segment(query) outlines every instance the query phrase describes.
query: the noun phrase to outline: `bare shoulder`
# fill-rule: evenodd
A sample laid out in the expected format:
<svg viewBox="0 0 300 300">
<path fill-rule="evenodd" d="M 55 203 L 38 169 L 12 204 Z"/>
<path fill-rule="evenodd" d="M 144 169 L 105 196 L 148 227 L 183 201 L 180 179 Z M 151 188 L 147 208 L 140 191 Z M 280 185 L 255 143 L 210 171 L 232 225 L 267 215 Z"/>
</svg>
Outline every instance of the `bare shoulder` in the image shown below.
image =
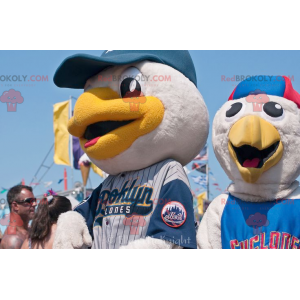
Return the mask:
<svg viewBox="0 0 300 300">
<path fill-rule="evenodd" d="M 5 234 L 2 239 L 1 244 L 1 248 L 4 249 L 21 249 L 22 245 L 24 241 L 19 235 L 13 235 Z"/>
<path fill-rule="evenodd" d="M 21 249 L 29 249 L 29 242 L 28 238 L 26 238 L 23 243 Z"/>
</svg>

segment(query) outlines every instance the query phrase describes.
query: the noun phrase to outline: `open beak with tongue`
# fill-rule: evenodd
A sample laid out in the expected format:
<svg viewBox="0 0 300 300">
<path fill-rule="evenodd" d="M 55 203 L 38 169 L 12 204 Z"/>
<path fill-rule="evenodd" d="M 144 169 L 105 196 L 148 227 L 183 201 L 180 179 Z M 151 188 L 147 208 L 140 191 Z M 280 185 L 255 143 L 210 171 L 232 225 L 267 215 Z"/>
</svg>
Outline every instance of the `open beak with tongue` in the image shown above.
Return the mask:
<svg viewBox="0 0 300 300">
<path fill-rule="evenodd" d="M 231 157 L 235 162 L 244 181 L 251 183 L 255 183 L 263 173 L 279 162 L 283 154 L 283 145 L 281 141 L 280 136 L 276 128 L 271 124 L 265 120 L 255 115 L 250 115 L 242 118 L 235 123 L 230 130 L 228 146 Z"/>
<path fill-rule="evenodd" d="M 125 100 L 115 91 L 108 87 L 94 88 L 83 93 L 77 100 L 74 110 L 74 115 L 69 121 L 68 126 L 68 130 L 70 134 L 79 138 L 81 147 L 90 158 L 97 160 L 103 160 L 112 158 L 120 154 L 129 148 L 139 138 L 155 130 L 163 120 L 164 114 L 164 106 L 160 99 L 153 96 L 143 96 L 143 104 L 139 106 L 138 110 L 132 110 L 129 102 Z M 138 97 L 132 100 L 133 101 L 139 98 Z"/>
</svg>

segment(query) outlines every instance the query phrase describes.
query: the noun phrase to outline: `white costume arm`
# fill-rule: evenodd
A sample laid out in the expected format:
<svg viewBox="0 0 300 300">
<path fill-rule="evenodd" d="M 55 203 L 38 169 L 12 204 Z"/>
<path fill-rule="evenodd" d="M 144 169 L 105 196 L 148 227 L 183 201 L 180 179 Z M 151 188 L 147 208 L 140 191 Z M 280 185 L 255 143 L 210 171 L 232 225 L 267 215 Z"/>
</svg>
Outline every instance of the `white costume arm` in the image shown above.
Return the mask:
<svg viewBox="0 0 300 300">
<path fill-rule="evenodd" d="M 179 246 L 167 241 L 159 239 L 149 237 L 145 237 L 147 238 L 137 240 L 129 243 L 128 245 L 120 247 L 120 249 L 179 249 L 183 248 Z"/>
<path fill-rule="evenodd" d="M 212 201 L 204 215 L 199 227 L 197 234 L 197 244 L 198 248 L 203 249 L 222 249 L 221 234 L 221 219 L 222 215 L 228 196 L 227 194 L 221 194 Z"/>
<path fill-rule="evenodd" d="M 78 213 L 74 211 L 70 211 L 60 215 L 57 223 L 57 227 L 56 231 L 53 245 L 53 249 L 80 249 L 90 247 L 92 244 L 92 239 L 90 235 L 84 218 Z"/>
</svg>

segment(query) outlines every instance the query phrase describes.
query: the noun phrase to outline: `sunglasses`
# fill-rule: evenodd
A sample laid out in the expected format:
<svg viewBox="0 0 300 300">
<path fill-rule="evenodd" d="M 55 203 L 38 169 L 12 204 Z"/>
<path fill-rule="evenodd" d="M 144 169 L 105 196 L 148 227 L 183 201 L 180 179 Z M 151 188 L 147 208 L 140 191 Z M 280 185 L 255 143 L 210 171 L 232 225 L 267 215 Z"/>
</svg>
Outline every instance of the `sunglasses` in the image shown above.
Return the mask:
<svg viewBox="0 0 300 300">
<path fill-rule="evenodd" d="M 35 198 L 25 198 L 24 200 L 20 201 L 14 201 L 21 204 L 22 203 L 24 203 L 31 204 L 31 205 L 35 202 L 37 202 L 37 199 Z"/>
</svg>

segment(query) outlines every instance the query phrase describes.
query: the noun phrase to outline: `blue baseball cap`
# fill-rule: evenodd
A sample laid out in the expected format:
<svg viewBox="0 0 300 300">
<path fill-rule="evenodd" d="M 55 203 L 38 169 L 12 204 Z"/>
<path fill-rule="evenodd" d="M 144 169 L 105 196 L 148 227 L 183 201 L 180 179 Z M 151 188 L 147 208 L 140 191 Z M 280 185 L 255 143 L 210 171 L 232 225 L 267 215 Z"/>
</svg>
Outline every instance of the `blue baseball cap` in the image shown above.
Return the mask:
<svg viewBox="0 0 300 300">
<path fill-rule="evenodd" d="M 272 95 L 282 97 L 292 101 L 297 104 L 298 108 L 300 108 L 300 94 L 294 89 L 290 78 L 286 76 L 272 76 L 260 75 L 258 76 L 250 76 L 238 84 L 231 94 L 228 100 L 236 100 L 241 98 L 246 97 L 251 94 L 260 94 L 264 93 L 268 95 Z"/>
<path fill-rule="evenodd" d="M 58 87 L 78 89 L 83 89 L 88 79 L 110 66 L 126 65 L 127 64 L 134 63 L 146 60 L 155 62 L 167 65 L 179 71 L 189 79 L 197 86 L 197 82 L 195 68 L 188 50 L 105 50 L 100 57 L 83 54 L 79 54 L 71 56 L 65 59 L 58 68 L 54 76 L 54 82 Z"/>
</svg>

